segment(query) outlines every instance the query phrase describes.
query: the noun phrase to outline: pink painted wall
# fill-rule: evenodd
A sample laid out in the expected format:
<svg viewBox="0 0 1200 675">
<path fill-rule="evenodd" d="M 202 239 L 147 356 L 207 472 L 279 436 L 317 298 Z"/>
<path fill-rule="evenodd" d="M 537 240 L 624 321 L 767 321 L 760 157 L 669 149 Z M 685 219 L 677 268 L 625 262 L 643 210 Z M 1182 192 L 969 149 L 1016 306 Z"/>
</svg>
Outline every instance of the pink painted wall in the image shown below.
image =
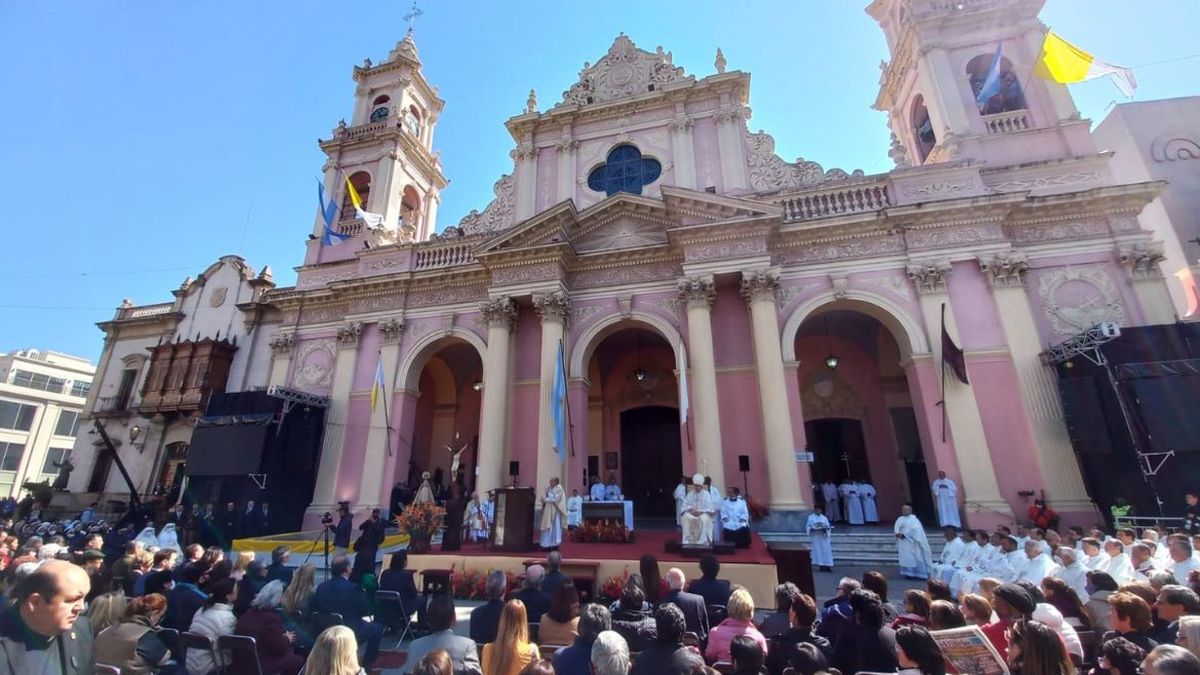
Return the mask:
<svg viewBox="0 0 1200 675">
<path fill-rule="evenodd" d="M 517 383 L 513 388 L 510 395 L 510 450 L 509 459 L 520 462 L 520 484 L 526 486 L 536 486 L 537 469 L 538 413 L 540 409 L 539 400 L 539 382 L 536 380 Z M 508 473 L 508 466 L 506 461 L 502 467 L 502 473 L 507 485 Z"/>
<path fill-rule="evenodd" d="M 720 415 L 725 485 L 718 486 L 723 490 L 731 486 L 743 487 L 743 476 L 738 470 L 737 455 L 749 454 L 752 471 L 747 474 L 748 488 L 752 496 L 765 503 L 769 501 L 767 469 L 757 376 L 751 366 L 734 370 L 718 371 L 717 378 L 718 403 Z"/>
<path fill-rule="evenodd" d="M 352 394 L 348 403 L 349 407 L 335 486 L 335 498 L 339 501 L 348 500 L 352 502 L 352 510 L 357 500 L 371 414 L 369 394 Z"/>
<path fill-rule="evenodd" d="M 511 336 L 511 347 L 514 353 L 512 373 L 512 381 L 519 382 L 526 380 L 538 380 L 540 376 L 541 327 L 539 318 L 531 307 L 518 306 L 518 316 L 514 331 Z"/>
<path fill-rule="evenodd" d="M 753 365 L 754 361 L 752 333 L 748 309 L 740 294 L 737 284 L 727 281 L 720 281 L 711 314 L 715 362 L 718 369 L 723 367 Z"/>
<path fill-rule="evenodd" d="M 371 323 L 363 326 L 359 341 L 351 390 L 357 392 L 372 389 L 379 361 L 380 337 L 377 324 Z M 390 386 L 389 378 L 385 376 L 385 386 Z"/>
<path fill-rule="evenodd" d="M 1007 341 L 993 302 L 990 289 L 977 263 L 971 262 L 954 263 L 949 282 L 949 296 L 957 326 L 961 347 L 966 351 L 1005 348 Z"/>
<path fill-rule="evenodd" d="M 1023 513 L 1031 503 L 1017 494 L 1020 490 L 1038 490 L 1044 485 L 1032 433 L 1012 360 L 1007 354 L 991 355 L 967 355 L 967 366 L 981 417 L 985 436 L 1001 493 L 1016 513 Z"/>
</svg>

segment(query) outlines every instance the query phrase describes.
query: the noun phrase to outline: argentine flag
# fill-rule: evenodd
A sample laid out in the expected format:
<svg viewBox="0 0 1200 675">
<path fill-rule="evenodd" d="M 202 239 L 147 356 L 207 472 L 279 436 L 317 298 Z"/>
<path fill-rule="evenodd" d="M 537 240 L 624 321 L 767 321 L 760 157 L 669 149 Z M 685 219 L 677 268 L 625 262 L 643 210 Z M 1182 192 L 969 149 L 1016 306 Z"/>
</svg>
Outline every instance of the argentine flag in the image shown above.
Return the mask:
<svg viewBox="0 0 1200 675">
<path fill-rule="evenodd" d="M 562 343 L 561 339 L 558 346 L 556 371 L 551 398 L 551 404 L 553 408 L 554 438 L 554 448 L 562 464 L 566 461 L 567 426 L 566 419 L 567 390 Z"/>
<path fill-rule="evenodd" d="M 318 180 L 318 190 L 319 208 L 322 215 L 324 226 L 324 231 L 322 239 L 322 243 L 327 246 L 333 246 L 341 243 L 351 236 L 347 234 L 342 234 L 334 231 L 332 226 L 337 214 L 338 209 L 335 203 L 331 202 L 327 203 L 324 197 L 323 184 Z"/>
</svg>

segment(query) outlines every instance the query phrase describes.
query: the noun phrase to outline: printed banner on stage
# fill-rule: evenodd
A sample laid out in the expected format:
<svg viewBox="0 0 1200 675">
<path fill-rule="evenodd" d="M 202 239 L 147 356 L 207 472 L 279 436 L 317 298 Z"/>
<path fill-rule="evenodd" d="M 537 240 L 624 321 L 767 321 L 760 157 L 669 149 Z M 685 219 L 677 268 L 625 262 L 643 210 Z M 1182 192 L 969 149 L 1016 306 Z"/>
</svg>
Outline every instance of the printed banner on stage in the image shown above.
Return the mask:
<svg viewBox="0 0 1200 675">
<path fill-rule="evenodd" d="M 957 673 L 977 675 L 1009 675 L 1009 671 L 1005 662 L 977 625 L 930 632 L 941 649 L 948 663 Z"/>
</svg>

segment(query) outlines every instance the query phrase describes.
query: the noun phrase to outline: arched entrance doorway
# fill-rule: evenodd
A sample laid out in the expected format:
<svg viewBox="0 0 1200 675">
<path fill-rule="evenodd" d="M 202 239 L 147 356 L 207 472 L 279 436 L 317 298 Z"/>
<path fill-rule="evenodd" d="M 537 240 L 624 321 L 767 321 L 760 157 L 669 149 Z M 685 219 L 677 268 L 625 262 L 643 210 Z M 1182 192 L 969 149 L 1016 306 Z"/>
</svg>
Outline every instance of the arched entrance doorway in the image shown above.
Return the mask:
<svg viewBox="0 0 1200 675">
<path fill-rule="evenodd" d="M 634 502 L 634 514 L 640 519 L 674 519 L 673 491 L 683 471 L 681 432 L 675 353 L 669 342 L 657 332 L 634 322 L 620 323 L 599 342 L 588 361 L 589 390 L 588 401 L 588 476 L 596 475 L 607 481 L 611 476 L 619 480 L 626 498 Z"/>
<path fill-rule="evenodd" d="M 482 383 L 482 362 L 476 347 L 458 338 L 450 337 L 436 343 L 420 373 L 417 385 L 417 396 L 411 434 L 412 451 L 406 472 L 405 486 L 412 492 L 419 486 L 421 473 L 428 470 L 432 475 L 435 491 L 440 499 L 444 497 L 443 491 L 448 489 L 453 456 L 450 451 L 459 451 L 459 485 L 467 495 L 475 489 Z"/>
<path fill-rule="evenodd" d="M 910 501 L 921 518 L 933 518 L 933 507 L 928 488 L 931 470 L 926 467 L 912 391 L 902 363 L 906 357 L 891 330 L 874 317 L 832 304 L 818 309 L 802 322 L 795 336 L 795 350 L 808 449 L 813 453 L 812 478 L 815 486 L 829 479 L 839 484 L 850 477 L 876 486 L 879 515 L 885 522 L 898 516 L 901 505 Z"/>
</svg>

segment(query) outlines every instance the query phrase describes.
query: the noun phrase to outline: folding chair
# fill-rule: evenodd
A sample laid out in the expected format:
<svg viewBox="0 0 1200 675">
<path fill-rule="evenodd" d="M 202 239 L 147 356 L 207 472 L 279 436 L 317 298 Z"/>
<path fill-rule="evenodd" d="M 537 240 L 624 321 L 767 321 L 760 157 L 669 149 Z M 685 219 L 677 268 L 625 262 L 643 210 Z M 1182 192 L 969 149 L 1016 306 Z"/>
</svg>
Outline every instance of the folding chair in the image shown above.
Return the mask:
<svg viewBox="0 0 1200 675">
<path fill-rule="evenodd" d="M 707 605 L 707 609 L 709 624 L 712 628 L 716 626 L 727 617 L 727 609 L 725 605 L 709 604 L 711 605 Z"/>
<path fill-rule="evenodd" d="M 246 675 L 264 675 L 257 651 L 256 642 L 254 638 L 248 636 L 234 635 L 218 636 L 217 643 L 218 649 L 227 650 L 231 653 L 231 662 L 226 670 Z"/>
<path fill-rule="evenodd" d="M 683 636 L 683 645 L 685 646 L 694 647 L 698 649 L 701 647 L 701 641 L 699 636 L 696 632 L 686 631 Z"/>
<path fill-rule="evenodd" d="M 318 635 L 326 629 L 333 626 L 340 625 L 344 625 L 342 614 L 332 613 L 314 612 L 311 618 L 314 625 L 314 630 Z"/>
<path fill-rule="evenodd" d="M 185 653 L 181 647 L 180 638 L 180 632 L 172 628 L 160 628 L 156 632 L 159 639 L 166 647 L 175 661 L 182 664 L 185 657 Z"/>
<path fill-rule="evenodd" d="M 724 675 L 732 675 L 735 671 L 731 661 L 718 661 L 713 664 L 713 668 Z"/>
<path fill-rule="evenodd" d="M 179 635 L 179 642 L 184 651 L 183 658 L 186 659 L 186 650 L 193 649 L 199 651 L 207 652 L 214 655 L 214 661 L 217 665 L 216 675 L 224 675 L 223 659 L 219 658 L 215 651 L 212 640 L 207 636 L 185 631 Z"/>
<path fill-rule="evenodd" d="M 547 644 L 545 645 L 539 645 L 539 651 L 542 658 L 551 658 L 559 651 L 567 648 L 570 645 L 560 644 Z"/>
<path fill-rule="evenodd" d="M 383 622 L 385 627 L 398 629 L 398 642 L 402 643 L 406 638 L 412 638 L 411 621 L 411 613 L 406 607 L 400 594 L 396 591 L 376 590 L 375 597 L 377 614 L 384 613 L 385 620 Z M 382 611 L 387 607 L 386 614 Z"/>
<path fill-rule="evenodd" d="M 120 669 L 114 666 L 96 663 L 95 668 L 95 675 L 121 675 Z"/>
</svg>

